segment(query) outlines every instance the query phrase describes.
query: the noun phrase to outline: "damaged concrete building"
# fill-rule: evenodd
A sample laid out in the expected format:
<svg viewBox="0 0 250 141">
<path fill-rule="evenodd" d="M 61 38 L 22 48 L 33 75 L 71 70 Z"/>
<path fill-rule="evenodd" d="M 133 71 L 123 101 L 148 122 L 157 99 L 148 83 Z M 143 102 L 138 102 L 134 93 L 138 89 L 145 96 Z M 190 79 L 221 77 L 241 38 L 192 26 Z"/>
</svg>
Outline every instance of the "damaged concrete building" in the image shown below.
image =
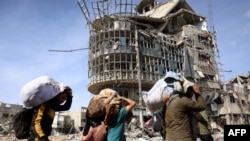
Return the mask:
<svg viewBox="0 0 250 141">
<path fill-rule="evenodd" d="M 221 125 L 223 128 L 223 125 L 228 124 L 245 124 L 249 125 L 250 123 L 250 72 L 247 73 L 249 74 L 245 76 L 241 75 L 238 75 L 223 84 L 223 92 L 221 95 L 222 103 L 217 105 L 218 110 L 219 112 L 219 116 L 217 119 L 217 123 Z"/>
<path fill-rule="evenodd" d="M 97 94 L 102 88 L 112 88 L 118 91 L 120 95 L 136 100 L 139 103 L 133 112 L 137 115 L 142 110 L 144 115 L 147 115 L 147 110 L 141 101 L 141 91 L 147 91 L 151 89 L 155 82 L 165 76 L 167 71 L 172 71 L 184 74 L 186 78 L 198 84 L 201 88 L 205 99 L 211 103 L 211 99 L 216 99 L 217 93 L 221 93 L 220 78 L 216 58 L 218 51 L 214 32 L 208 31 L 206 18 L 197 14 L 185 0 L 170 0 L 160 3 L 155 0 L 143 0 L 139 1 L 131 0 L 115 0 L 111 1 L 107 0 L 98 0 L 94 1 L 78 0 L 78 3 L 81 9 L 89 27 L 89 45 L 88 72 L 89 82 L 88 89 L 90 93 Z M 216 122 L 216 119 L 219 115 L 217 110 L 210 110 L 211 121 Z M 88 6 L 91 6 L 93 13 L 89 12 Z"/>
<path fill-rule="evenodd" d="M 86 107 L 80 107 L 79 109 L 75 110 L 59 112 L 56 113 L 54 120 L 52 125 L 53 131 L 55 134 L 60 133 L 67 133 L 69 134 L 76 133 L 82 130 L 86 123 L 86 119 L 85 117 L 87 109 Z"/>
<path fill-rule="evenodd" d="M 18 104 L 15 104 L 5 103 L 1 101 L 0 102 L 0 135 L 6 135 L 13 129 L 12 126 L 12 119 L 15 114 L 23 109 L 23 106 Z"/>
</svg>

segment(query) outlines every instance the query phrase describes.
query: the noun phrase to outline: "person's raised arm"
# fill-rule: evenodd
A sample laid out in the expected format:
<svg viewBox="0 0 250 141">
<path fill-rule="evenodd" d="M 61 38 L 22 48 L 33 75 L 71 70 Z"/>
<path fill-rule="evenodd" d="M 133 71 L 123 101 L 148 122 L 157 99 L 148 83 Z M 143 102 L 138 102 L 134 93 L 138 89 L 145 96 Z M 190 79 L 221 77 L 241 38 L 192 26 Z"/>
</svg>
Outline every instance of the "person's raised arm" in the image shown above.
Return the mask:
<svg viewBox="0 0 250 141">
<path fill-rule="evenodd" d="M 136 102 L 130 99 L 120 96 L 119 98 L 122 100 L 126 101 L 128 104 L 126 107 L 127 111 L 130 111 L 135 107 L 136 103 Z"/>
<path fill-rule="evenodd" d="M 72 89 L 71 88 L 67 86 L 66 88 L 65 86 L 65 89 L 63 93 L 66 93 L 66 100 L 64 104 L 60 105 L 55 105 L 54 108 L 55 111 L 65 111 L 70 109 L 71 107 L 73 95 L 72 97 Z"/>
</svg>

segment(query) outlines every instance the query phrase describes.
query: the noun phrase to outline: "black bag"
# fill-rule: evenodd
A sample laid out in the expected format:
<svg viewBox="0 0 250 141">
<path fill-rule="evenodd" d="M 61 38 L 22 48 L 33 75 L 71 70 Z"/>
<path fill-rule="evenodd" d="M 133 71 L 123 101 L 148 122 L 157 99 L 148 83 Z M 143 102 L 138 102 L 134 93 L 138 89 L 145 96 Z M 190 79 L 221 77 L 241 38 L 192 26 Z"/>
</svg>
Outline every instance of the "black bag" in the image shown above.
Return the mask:
<svg viewBox="0 0 250 141">
<path fill-rule="evenodd" d="M 164 120 L 162 111 L 161 110 L 159 111 L 154 113 L 152 117 L 152 120 L 151 125 L 154 131 L 157 132 L 165 130 L 165 121 Z"/>
<path fill-rule="evenodd" d="M 33 115 L 34 109 L 32 108 L 33 109 L 28 109 L 24 108 L 23 110 L 14 115 L 12 121 L 13 119 L 13 127 L 15 135 L 17 139 L 27 139 L 30 135 L 30 129 Z"/>
</svg>

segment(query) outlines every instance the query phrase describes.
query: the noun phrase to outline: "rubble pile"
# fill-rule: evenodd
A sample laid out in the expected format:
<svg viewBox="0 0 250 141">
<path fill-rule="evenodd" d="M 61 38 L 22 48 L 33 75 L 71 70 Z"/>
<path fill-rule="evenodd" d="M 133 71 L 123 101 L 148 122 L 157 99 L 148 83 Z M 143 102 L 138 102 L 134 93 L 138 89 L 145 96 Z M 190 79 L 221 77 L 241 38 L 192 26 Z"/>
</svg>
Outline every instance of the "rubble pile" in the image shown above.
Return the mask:
<svg viewBox="0 0 250 141">
<path fill-rule="evenodd" d="M 146 131 L 147 132 L 143 131 L 142 131 L 138 129 L 134 130 L 136 131 L 131 131 L 125 132 L 126 137 L 126 141 L 164 141 L 162 137 L 161 138 L 160 133 L 151 131 L 150 132 Z"/>
<path fill-rule="evenodd" d="M 125 132 L 126 137 L 126 141 L 164 141 L 163 139 L 158 132 L 153 132 L 149 134 L 149 132 L 142 131 L 138 129 L 135 130 L 131 131 L 129 131 Z M 79 134 L 61 135 L 54 135 L 49 137 L 50 140 L 53 141 L 80 141 L 80 132 Z M 10 135 L 6 136 L 0 136 L 0 141 L 26 141 L 26 139 L 20 140 L 15 138 L 14 135 Z M 223 134 L 221 133 L 217 133 L 213 135 L 215 141 L 223 141 L 224 139 Z M 198 138 L 197 141 L 200 141 Z"/>
<path fill-rule="evenodd" d="M 150 136 L 147 132 L 137 129 L 133 131 L 129 131 L 125 132 L 126 137 L 126 141 L 163 141 L 163 140 L 159 133 L 151 133 Z M 80 141 L 80 132 L 79 134 L 61 135 L 54 135 L 49 137 L 50 140 L 53 141 Z M 0 136 L 0 141 L 26 141 L 26 139 L 21 139 L 23 140 L 17 139 L 13 136 L 15 135 L 10 135 L 6 136 Z"/>
<path fill-rule="evenodd" d="M 54 135 L 49 137 L 50 140 L 53 141 L 80 141 L 80 135 L 76 134 L 73 134 L 69 135 Z M 27 139 L 16 139 L 14 135 L 10 135 L 8 136 L 0 136 L 0 141 L 27 141 Z"/>
</svg>

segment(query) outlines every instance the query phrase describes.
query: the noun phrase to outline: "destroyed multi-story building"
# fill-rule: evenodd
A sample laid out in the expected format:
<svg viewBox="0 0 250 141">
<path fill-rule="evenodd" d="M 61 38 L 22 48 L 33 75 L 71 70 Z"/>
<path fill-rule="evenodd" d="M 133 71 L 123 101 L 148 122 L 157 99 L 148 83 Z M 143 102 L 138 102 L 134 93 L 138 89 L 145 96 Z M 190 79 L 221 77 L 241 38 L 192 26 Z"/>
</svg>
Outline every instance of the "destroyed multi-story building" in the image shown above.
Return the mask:
<svg viewBox="0 0 250 141">
<path fill-rule="evenodd" d="M 226 124 L 250 124 L 250 73 L 247 74 L 249 75 L 244 76 L 242 75 L 238 75 L 225 82 L 223 85 L 223 92 L 221 96 L 223 103 L 218 105 L 219 117 L 217 120 L 219 122 L 216 122 L 222 126 Z"/>
<path fill-rule="evenodd" d="M 145 114 L 146 109 L 142 102 L 141 91 L 147 91 L 151 89 L 155 82 L 165 76 L 167 71 L 172 71 L 183 74 L 187 79 L 194 82 L 199 85 L 202 90 L 202 94 L 207 101 L 212 98 L 215 99 L 216 94 L 220 92 L 220 79 L 216 57 L 218 52 L 216 41 L 215 33 L 208 30 L 207 21 L 205 17 L 197 14 L 185 0 L 167 0 L 166 2 L 160 3 L 155 0 L 143 0 L 139 1 L 131 0 L 99 0 L 93 1 L 77 0 L 89 27 L 89 48 L 88 71 L 89 82 L 88 89 L 90 93 L 97 94 L 102 88 L 112 88 L 118 91 L 120 95 L 134 99 L 139 103 L 134 110 L 135 115 L 141 110 Z M 214 118 L 218 116 L 218 110 L 210 110 L 211 120 L 216 121 Z M 88 6 L 92 6 L 93 13 L 90 14 Z"/>
<path fill-rule="evenodd" d="M 141 92 L 150 90 L 155 83 L 165 75 L 167 71 L 172 71 L 182 73 L 187 79 L 196 83 L 202 90 L 202 95 L 207 102 L 211 124 L 214 128 L 222 128 L 226 124 L 250 124 L 250 75 L 244 76 L 239 75 L 225 83 L 221 86 L 218 62 L 217 58 L 218 52 L 215 33 L 213 31 L 209 31 L 206 18 L 197 14 L 185 0 L 169 0 L 163 3 L 159 3 L 154 0 L 112 0 L 98 0 L 94 1 L 78 0 L 78 3 L 86 19 L 89 26 L 89 72 L 88 71 L 89 82 L 88 89 L 91 93 L 96 94 L 103 88 L 112 88 L 118 91 L 120 95 L 133 99 L 139 103 L 133 112 L 136 116 L 142 111 L 146 115 L 146 108 L 141 98 Z M 80 130 L 84 127 L 86 107 L 79 110 L 57 113 L 53 125 L 56 132 L 62 132 L 67 126 L 70 133 L 72 128 L 76 130 Z M 5 122 L 9 121 L 14 114 L 22 109 L 22 105 L 13 105 L 0 102 L 0 117 L 1 121 Z M 93 13 L 89 14 L 88 5 L 92 6 Z"/>
</svg>

